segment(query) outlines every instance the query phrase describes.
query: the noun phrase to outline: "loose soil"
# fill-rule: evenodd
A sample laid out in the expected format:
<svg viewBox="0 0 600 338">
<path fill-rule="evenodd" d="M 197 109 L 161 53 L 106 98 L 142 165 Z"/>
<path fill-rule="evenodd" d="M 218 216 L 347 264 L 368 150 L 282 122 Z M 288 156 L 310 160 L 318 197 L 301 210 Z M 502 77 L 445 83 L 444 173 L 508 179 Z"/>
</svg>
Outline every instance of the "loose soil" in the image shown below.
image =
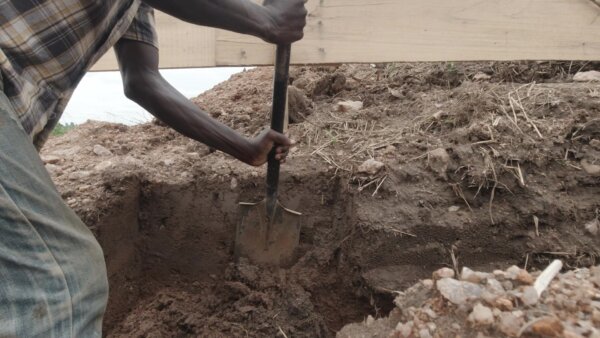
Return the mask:
<svg viewBox="0 0 600 338">
<path fill-rule="evenodd" d="M 234 265 L 232 254 L 238 202 L 258 200 L 263 196 L 265 168 L 253 168 L 186 138 L 157 122 L 134 126 L 89 122 L 62 136 L 51 139 L 41 153 L 64 199 L 95 232 L 106 254 L 111 292 L 104 328 L 107 337 L 221 337 L 243 336 L 332 337 L 346 324 L 386 316 L 393 308 L 395 295 L 441 267 L 469 267 L 485 271 L 516 265 L 535 271 L 557 257 L 570 269 L 598 264 L 600 237 L 584 226 L 599 218 L 600 200 L 600 84 L 571 82 L 574 72 L 600 68 L 598 63 L 517 62 L 513 63 L 460 63 L 353 65 L 292 68 L 289 135 L 297 141 L 282 172 L 281 199 L 286 206 L 305 214 L 297 262 L 289 270 L 260 267 L 243 260 Z M 193 100 L 217 119 L 251 137 L 268 125 L 272 67 L 244 71 Z M 356 110 L 343 101 L 362 101 L 362 107 Z"/>
</svg>

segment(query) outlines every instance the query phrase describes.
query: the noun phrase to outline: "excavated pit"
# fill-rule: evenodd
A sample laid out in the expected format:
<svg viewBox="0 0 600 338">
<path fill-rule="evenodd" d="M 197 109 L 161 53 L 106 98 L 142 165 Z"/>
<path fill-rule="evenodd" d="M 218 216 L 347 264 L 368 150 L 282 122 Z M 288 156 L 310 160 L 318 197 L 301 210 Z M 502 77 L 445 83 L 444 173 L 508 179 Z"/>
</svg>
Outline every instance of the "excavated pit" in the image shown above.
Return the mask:
<svg viewBox="0 0 600 338">
<path fill-rule="evenodd" d="M 429 226 L 421 226 L 402 233 L 366 223 L 359 214 L 401 211 L 403 204 L 395 204 L 390 195 L 375 199 L 349 191 L 347 181 L 322 173 L 316 176 L 292 176 L 286 178 L 281 191 L 281 197 L 285 205 L 305 213 L 298 262 L 289 269 L 260 268 L 243 261 L 237 266 L 232 263 L 234 232 L 238 214 L 237 202 L 261 199 L 262 180 L 258 178 L 242 182 L 233 190 L 230 182 L 217 183 L 213 180 L 200 180 L 190 184 L 174 184 L 141 181 L 136 176 L 120 179 L 115 195 L 110 211 L 98 223 L 97 235 L 105 251 L 111 287 L 111 294 L 105 322 L 107 337 L 264 336 L 276 335 L 280 330 L 291 336 L 322 337 L 332 336 L 345 324 L 363 320 L 367 315 L 382 316 L 391 310 L 395 291 L 402 290 L 422 278 L 426 278 L 437 268 L 449 265 L 453 244 L 460 240 L 461 263 L 487 270 L 522 261 L 524 253 L 522 243 L 499 239 L 506 236 L 490 228 L 469 229 Z"/>
</svg>

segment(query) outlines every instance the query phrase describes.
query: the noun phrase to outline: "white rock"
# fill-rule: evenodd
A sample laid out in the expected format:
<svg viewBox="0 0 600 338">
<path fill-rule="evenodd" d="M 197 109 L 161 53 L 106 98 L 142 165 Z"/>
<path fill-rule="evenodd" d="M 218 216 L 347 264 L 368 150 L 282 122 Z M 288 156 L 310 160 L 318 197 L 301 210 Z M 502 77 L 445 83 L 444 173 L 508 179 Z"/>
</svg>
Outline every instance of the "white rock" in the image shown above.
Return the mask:
<svg viewBox="0 0 600 338">
<path fill-rule="evenodd" d="M 385 165 L 381 162 L 373 159 L 369 159 L 365 161 L 358 167 L 357 172 L 362 173 L 370 175 L 374 175 L 378 173 Z"/>
<path fill-rule="evenodd" d="M 97 144 L 93 146 L 93 153 L 97 155 L 98 156 L 108 156 L 112 155 L 112 152 L 103 146 L 98 144 Z"/>
<path fill-rule="evenodd" d="M 58 156 L 52 155 L 42 155 L 41 158 L 43 163 L 46 164 L 56 164 L 62 161 L 62 158 Z"/>
<path fill-rule="evenodd" d="M 422 338 L 432 338 L 432 337 L 430 333 L 428 328 L 424 328 L 419 331 L 419 337 Z"/>
<path fill-rule="evenodd" d="M 62 169 L 59 166 L 52 164 L 49 163 L 45 165 L 46 170 L 52 175 L 54 176 L 58 176 L 62 173 Z"/>
<path fill-rule="evenodd" d="M 238 181 L 236 177 L 232 177 L 231 180 L 230 184 L 230 188 L 231 190 L 235 190 L 238 186 Z"/>
<path fill-rule="evenodd" d="M 438 280 L 444 278 L 454 278 L 455 274 L 454 270 L 446 267 L 442 268 L 441 268 L 433 272 L 432 276 L 433 280 Z"/>
<path fill-rule="evenodd" d="M 361 101 L 342 101 L 337 103 L 336 104 L 336 111 L 343 112 L 349 112 L 361 110 L 363 107 L 363 102 Z"/>
<path fill-rule="evenodd" d="M 595 236 L 600 232 L 600 221 L 596 218 L 586 223 L 584 227 L 586 228 L 584 229 L 592 235 Z"/>
<path fill-rule="evenodd" d="M 456 212 L 461 209 L 460 208 L 459 206 L 450 206 L 448 209 L 449 212 Z"/>
<path fill-rule="evenodd" d="M 374 317 L 373 317 L 370 315 L 369 314 L 365 322 L 366 326 L 371 326 L 375 321 Z"/>
<path fill-rule="evenodd" d="M 113 161 L 109 160 L 105 160 L 95 165 L 94 170 L 99 171 L 103 171 L 107 169 L 112 167 L 114 165 Z"/>
<path fill-rule="evenodd" d="M 588 71 L 580 72 L 576 73 L 573 77 L 573 81 L 578 82 L 595 82 L 600 81 L 600 72 L 592 70 L 593 71 Z"/>
<path fill-rule="evenodd" d="M 466 267 L 463 267 L 461 274 L 460 279 L 464 281 L 467 281 L 478 284 L 487 279 L 488 275 L 489 274 L 478 272 L 476 272 Z"/>
<path fill-rule="evenodd" d="M 518 266 L 514 265 L 513 265 L 506 270 L 506 275 L 505 273 L 506 278 L 513 280 L 516 280 L 521 270 Z"/>
<path fill-rule="evenodd" d="M 461 305 L 466 304 L 467 301 L 471 299 L 478 299 L 482 295 L 484 288 L 477 284 L 472 283 L 464 281 L 460 281 L 450 278 L 443 278 L 436 282 L 436 287 L 441 294 L 445 298 L 449 301 L 457 305 Z"/>
<path fill-rule="evenodd" d="M 539 298 L 536 289 L 532 286 L 529 286 L 525 287 L 522 293 L 519 298 L 520 298 L 524 305 L 529 306 L 531 306 L 537 304 Z"/>
<path fill-rule="evenodd" d="M 479 72 L 473 76 L 473 80 L 478 81 L 482 81 L 491 79 L 491 76 L 487 74 L 482 72 Z"/>
<path fill-rule="evenodd" d="M 398 331 L 401 337 L 408 337 L 411 335 L 413 328 L 413 321 L 409 321 L 406 323 L 401 323 L 403 322 L 398 323 L 396 327 L 396 331 Z"/>
<path fill-rule="evenodd" d="M 493 313 L 491 309 L 485 306 L 478 302 L 474 307 L 471 313 L 468 318 L 469 321 L 476 325 L 489 325 L 494 323 L 494 317 Z"/>
<path fill-rule="evenodd" d="M 86 178 L 90 176 L 91 174 L 91 172 L 87 171 L 76 171 L 69 174 L 68 177 L 69 180 L 78 180 Z"/>
<path fill-rule="evenodd" d="M 584 160 L 581 161 L 581 165 L 585 172 L 592 176 L 600 176 L 600 165 L 590 163 L 584 159 Z"/>
</svg>

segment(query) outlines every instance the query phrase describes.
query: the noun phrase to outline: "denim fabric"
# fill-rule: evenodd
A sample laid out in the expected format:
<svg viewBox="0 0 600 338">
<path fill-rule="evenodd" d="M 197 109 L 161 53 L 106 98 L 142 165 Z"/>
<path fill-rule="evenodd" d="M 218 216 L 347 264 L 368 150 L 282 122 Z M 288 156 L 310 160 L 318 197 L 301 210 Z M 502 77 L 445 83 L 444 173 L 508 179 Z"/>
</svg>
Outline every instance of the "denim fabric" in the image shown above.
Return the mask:
<svg viewBox="0 0 600 338">
<path fill-rule="evenodd" d="M 0 91 L 0 338 L 11 337 L 78 337 L 101 337 L 102 317 L 107 303 L 108 287 L 105 264 L 102 250 L 91 232 L 64 202 L 55 187 L 29 137 L 17 121 L 6 96 Z"/>
</svg>

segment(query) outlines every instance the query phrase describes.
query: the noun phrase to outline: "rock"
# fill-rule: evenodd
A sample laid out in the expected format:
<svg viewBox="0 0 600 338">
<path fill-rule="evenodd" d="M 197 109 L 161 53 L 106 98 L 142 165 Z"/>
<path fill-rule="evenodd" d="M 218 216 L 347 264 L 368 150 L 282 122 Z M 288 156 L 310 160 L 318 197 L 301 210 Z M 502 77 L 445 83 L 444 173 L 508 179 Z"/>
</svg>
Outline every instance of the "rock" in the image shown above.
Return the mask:
<svg viewBox="0 0 600 338">
<path fill-rule="evenodd" d="M 422 286 L 426 287 L 428 289 L 429 289 L 433 288 L 434 284 L 432 279 L 425 279 L 420 282 L 424 285 Z"/>
<path fill-rule="evenodd" d="M 458 206 L 450 206 L 448 209 L 449 212 L 456 212 L 460 210 L 460 207 Z"/>
<path fill-rule="evenodd" d="M 508 279 L 512 280 L 516 280 L 517 277 L 521 270 L 518 266 L 514 265 L 513 265 L 506 270 L 505 277 Z"/>
<path fill-rule="evenodd" d="M 501 332 L 510 337 L 516 337 L 521 327 L 523 326 L 524 322 L 522 318 L 516 316 L 509 312 L 503 312 L 499 315 L 498 319 L 497 327 Z"/>
<path fill-rule="evenodd" d="M 512 311 L 513 309 L 513 302 L 508 299 L 504 297 L 500 297 L 495 300 L 495 306 L 501 310 L 506 311 Z"/>
<path fill-rule="evenodd" d="M 68 177 L 69 180 L 79 180 L 84 179 L 90 176 L 91 174 L 91 172 L 87 171 L 76 171 L 69 174 Z"/>
<path fill-rule="evenodd" d="M 563 338 L 583 338 L 583 336 L 575 332 L 568 330 L 564 330 L 562 334 L 563 334 Z"/>
<path fill-rule="evenodd" d="M 514 286 L 512 282 L 508 280 L 505 280 L 501 282 L 502 287 L 506 290 L 511 290 L 515 287 Z"/>
<path fill-rule="evenodd" d="M 310 100 L 307 97 L 302 90 L 294 86 L 288 86 L 288 101 L 289 123 L 300 123 L 304 121 L 312 112 L 310 108 L 311 104 Z"/>
<path fill-rule="evenodd" d="M 482 294 L 484 290 L 480 285 L 476 284 L 470 282 L 460 281 L 450 278 L 442 278 L 436 282 L 436 287 L 441 294 L 445 298 L 449 301 L 457 305 L 461 305 L 466 304 L 467 301 L 473 299 L 478 299 Z"/>
<path fill-rule="evenodd" d="M 522 293 L 519 298 L 523 303 L 524 305 L 528 306 L 532 306 L 536 304 L 537 304 L 539 298 L 536 289 L 532 286 L 528 286 L 526 287 L 525 287 Z"/>
<path fill-rule="evenodd" d="M 336 103 L 336 111 L 341 112 L 349 112 L 358 111 L 362 109 L 363 107 L 363 102 L 361 101 L 343 101 Z"/>
<path fill-rule="evenodd" d="M 419 331 L 419 337 L 422 338 L 432 338 L 432 337 L 430 333 L 428 328 L 424 328 Z"/>
<path fill-rule="evenodd" d="M 585 172 L 592 176 L 600 176 L 600 165 L 590 163 L 584 159 L 584 160 L 581 161 L 581 165 Z"/>
<path fill-rule="evenodd" d="M 112 167 L 114 164 L 115 163 L 111 160 L 105 160 L 95 165 L 94 170 L 99 171 L 103 171 L 107 169 Z"/>
<path fill-rule="evenodd" d="M 406 322 L 408 323 L 401 323 L 403 322 L 398 323 L 395 329 L 400 335 L 400 337 L 408 337 L 411 335 L 413 328 L 413 322 L 411 321 Z"/>
<path fill-rule="evenodd" d="M 370 315 L 369 314 L 365 321 L 366 326 L 371 326 L 375 321 L 374 317 L 373 317 Z"/>
<path fill-rule="evenodd" d="M 461 274 L 460 279 L 464 281 L 468 281 L 473 283 L 478 284 L 487 279 L 488 275 L 485 273 L 480 272 L 476 272 L 466 267 L 463 267 Z"/>
<path fill-rule="evenodd" d="M 468 320 L 477 326 L 485 326 L 494 323 L 494 317 L 493 313 L 491 309 L 485 306 L 478 302 L 474 307 L 468 318 Z"/>
<path fill-rule="evenodd" d="M 544 317 L 534 322 L 531 326 L 531 331 L 534 333 L 544 337 L 562 337 L 563 325 L 559 319 L 555 317 Z"/>
<path fill-rule="evenodd" d="M 42 155 L 41 158 L 43 163 L 46 164 L 56 164 L 62 161 L 63 159 L 60 157 L 53 155 Z"/>
<path fill-rule="evenodd" d="M 594 236 L 598 235 L 598 234 L 600 231 L 600 222 L 597 218 L 585 224 L 584 227 L 587 232 Z"/>
<path fill-rule="evenodd" d="M 580 72 L 576 73 L 573 77 L 573 81 L 578 82 L 596 82 L 600 81 L 600 72 L 592 70 L 593 71 L 588 71 Z"/>
<path fill-rule="evenodd" d="M 360 173 L 367 174 L 372 176 L 376 174 L 385 166 L 382 162 L 373 159 L 369 159 L 365 161 L 358 167 L 357 172 Z"/>
<path fill-rule="evenodd" d="M 230 184 L 230 188 L 231 190 L 235 190 L 238 186 L 238 180 L 234 177 L 232 177 L 231 180 Z"/>
<path fill-rule="evenodd" d="M 522 269 L 521 269 L 517 275 L 516 280 L 522 284 L 528 285 L 532 285 L 534 283 L 534 279 L 526 270 Z"/>
<path fill-rule="evenodd" d="M 93 146 L 93 153 L 97 155 L 98 156 L 108 156 L 112 155 L 112 152 L 106 148 L 101 145 L 97 144 Z"/>
<path fill-rule="evenodd" d="M 51 176 L 59 176 L 62 174 L 62 170 L 59 166 L 52 164 L 49 163 L 45 165 L 46 170 L 48 171 Z"/>
<path fill-rule="evenodd" d="M 497 295 L 503 295 L 505 291 L 500 282 L 493 278 L 487 278 L 486 285 L 486 289 L 493 293 Z"/>
<path fill-rule="evenodd" d="M 446 267 L 444 267 L 433 272 L 432 277 L 433 280 L 438 280 L 444 278 L 454 278 L 455 274 L 454 270 Z"/>
<path fill-rule="evenodd" d="M 442 178 L 447 180 L 447 176 L 446 172 L 450 161 L 450 156 L 444 148 L 438 148 L 433 150 L 428 153 L 428 166 Z"/>
<path fill-rule="evenodd" d="M 482 72 L 478 72 L 473 76 L 473 80 L 476 81 L 483 81 L 491 79 L 491 76 L 487 74 Z"/>
<path fill-rule="evenodd" d="M 592 315 L 591 318 L 594 323 L 599 326 L 600 326 L 600 309 L 595 309 L 592 311 Z"/>
</svg>

